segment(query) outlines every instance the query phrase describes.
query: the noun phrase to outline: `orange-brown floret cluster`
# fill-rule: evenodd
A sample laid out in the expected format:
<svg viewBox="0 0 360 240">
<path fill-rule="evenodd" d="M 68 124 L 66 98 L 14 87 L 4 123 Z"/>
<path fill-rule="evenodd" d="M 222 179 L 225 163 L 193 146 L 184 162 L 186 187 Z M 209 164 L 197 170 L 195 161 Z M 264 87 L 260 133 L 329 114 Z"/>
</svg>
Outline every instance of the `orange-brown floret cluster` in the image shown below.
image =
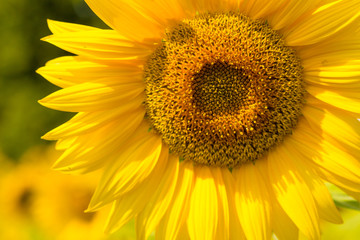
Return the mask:
<svg viewBox="0 0 360 240">
<path fill-rule="evenodd" d="M 295 126 L 303 105 L 304 93 L 301 64 L 294 50 L 286 46 L 282 37 L 265 22 L 251 19 L 243 15 L 235 13 L 212 14 L 208 13 L 185 20 L 172 29 L 167 31 L 162 43 L 149 58 L 145 67 L 146 97 L 145 103 L 148 117 L 154 129 L 160 133 L 164 142 L 168 144 L 171 151 L 176 153 L 183 159 L 210 166 L 233 167 L 257 159 L 282 140 Z"/>
</svg>

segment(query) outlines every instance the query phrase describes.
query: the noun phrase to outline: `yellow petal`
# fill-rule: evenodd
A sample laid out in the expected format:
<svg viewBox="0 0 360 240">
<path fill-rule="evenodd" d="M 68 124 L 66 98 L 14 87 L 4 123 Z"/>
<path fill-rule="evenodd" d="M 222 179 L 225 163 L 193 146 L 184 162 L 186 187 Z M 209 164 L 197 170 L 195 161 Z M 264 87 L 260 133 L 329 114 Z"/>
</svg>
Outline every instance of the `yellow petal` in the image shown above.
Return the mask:
<svg viewBox="0 0 360 240">
<path fill-rule="evenodd" d="M 61 147 L 66 150 L 54 164 L 53 168 L 60 171 L 71 173 L 88 172 L 99 168 L 108 162 L 115 161 L 119 150 L 138 127 L 143 120 L 145 112 L 144 108 L 142 111 L 136 111 L 127 118 L 113 122 L 89 134 L 86 134 L 81 136 L 65 138 L 65 142 L 61 140 L 62 145 Z"/>
<path fill-rule="evenodd" d="M 340 189 L 345 192 L 345 193 L 359 202 L 360 202 L 360 192 L 356 192 L 348 190 L 349 189 L 342 189 L 344 188 Z"/>
<path fill-rule="evenodd" d="M 82 112 L 77 114 L 71 119 L 65 123 L 52 130 L 43 136 L 42 138 L 48 140 L 55 140 L 66 137 L 75 136 L 86 134 L 114 121 L 117 121 L 117 123 L 123 125 L 123 127 L 128 127 L 124 125 L 124 121 L 118 121 L 120 119 L 132 118 L 134 113 L 138 112 L 143 110 L 142 102 L 144 97 L 140 96 L 132 101 L 126 102 L 117 108 L 104 111 L 86 113 Z"/>
<path fill-rule="evenodd" d="M 239 7 L 235 9 L 235 11 L 239 11 L 244 14 L 249 16 L 254 19 L 266 18 L 273 13 L 282 7 L 286 4 L 287 0 L 244 0 L 242 1 L 234 1 L 237 2 L 237 7 Z"/>
<path fill-rule="evenodd" d="M 328 190 L 322 180 L 318 178 L 313 173 L 312 189 L 311 189 L 318 208 L 320 218 L 333 223 L 339 224 L 343 223 L 341 216 L 335 205 L 333 200 Z"/>
<path fill-rule="evenodd" d="M 284 1 L 286 2 L 276 13 L 271 15 L 270 18 L 271 25 L 274 30 L 278 30 L 287 26 L 289 26 L 295 22 L 300 16 L 309 11 L 313 10 L 315 6 L 320 5 L 318 4 L 322 1 L 320 0 L 307 0 L 303 1 Z"/>
<path fill-rule="evenodd" d="M 308 85 L 306 89 L 311 95 L 322 101 L 341 109 L 352 112 L 356 113 L 360 113 L 360 98 L 357 91 L 348 91 L 337 89 L 333 89 L 322 87 L 317 87 Z"/>
<path fill-rule="evenodd" d="M 92 62 L 83 57 L 75 56 L 66 56 L 50 60 L 52 61 L 47 62 L 45 66 L 38 69 L 37 72 L 52 83 L 62 88 L 70 87 L 76 84 L 87 82 L 100 82 L 104 79 L 108 78 L 115 79 L 120 82 L 139 82 L 143 81 L 141 69 L 134 65 L 116 63 L 115 65 L 107 65 L 103 63 Z"/>
<path fill-rule="evenodd" d="M 235 198 L 238 215 L 244 232 L 248 240 L 249 239 L 271 239 L 271 212 L 269 195 L 267 191 L 266 185 L 256 163 L 254 164 L 245 164 L 237 168 L 233 169 L 233 174 L 235 178 L 237 188 Z"/>
<path fill-rule="evenodd" d="M 53 93 L 39 101 L 39 103 L 46 107 L 62 111 L 75 112 L 87 112 L 100 111 L 117 107 L 124 102 L 133 100 L 144 91 L 144 84 L 142 83 L 119 84 L 113 85 L 111 80 L 110 85 L 105 82 L 101 83 L 93 83 L 89 82 L 76 85 L 58 91 Z"/>
<path fill-rule="evenodd" d="M 310 67 L 311 64 L 308 64 L 308 61 L 312 59 L 318 63 L 315 63 L 321 65 L 322 61 L 316 61 L 320 58 L 324 58 L 321 60 L 326 60 L 329 58 L 331 59 L 330 63 L 340 58 L 340 60 L 344 60 L 349 58 L 353 60 L 357 60 L 355 56 L 359 55 L 359 48 L 358 50 L 359 43 L 357 39 L 360 35 L 359 19 L 348 27 L 342 30 L 341 33 L 335 35 L 325 41 L 319 42 L 313 45 L 305 46 L 300 47 L 302 48 L 297 48 L 299 56 L 304 60 L 304 64 Z"/>
<path fill-rule="evenodd" d="M 263 177 L 265 186 L 268 190 L 271 206 L 271 212 L 272 216 L 271 219 L 271 224 L 274 234 L 280 239 L 297 239 L 298 233 L 299 232 L 297 227 L 284 211 L 279 204 L 272 190 L 272 186 L 268 174 L 268 166 L 267 162 L 269 157 L 265 156 L 260 159 L 256 161 L 256 165 L 259 172 Z"/>
<path fill-rule="evenodd" d="M 146 180 L 153 170 L 159 159 L 168 159 L 168 148 L 162 144 L 161 138 L 157 135 L 147 131 L 146 126 L 148 124 L 144 124 L 135 132 L 133 137 L 129 138 L 125 145 L 122 147 L 117 155 L 117 159 L 111 164 L 109 164 L 105 167 L 104 172 L 92 198 L 90 205 L 93 208 L 97 208 L 106 204 L 116 199 L 135 188 L 141 183 Z"/>
<path fill-rule="evenodd" d="M 282 144 L 280 144 L 269 153 L 268 158 L 268 168 L 270 181 L 277 200 L 286 213 L 298 227 L 302 233 L 310 239 L 320 239 L 319 218 L 316 205 L 311 192 L 308 187 L 305 181 L 296 167 L 293 159 L 294 153 L 288 149 Z"/>
<path fill-rule="evenodd" d="M 234 11 L 238 9 L 235 5 L 236 4 L 231 4 L 232 1 L 227 1 L 207 0 L 199 0 L 195 1 L 191 0 L 181 0 L 180 3 L 182 7 L 186 12 L 187 10 L 187 16 L 190 18 L 194 17 L 194 15 L 198 13 L 213 12 L 221 12 L 225 11 L 234 10 Z"/>
<path fill-rule="evenodd" d="M 42 40 L 46 41 L 65 50 L 78 55 L 87 57 L 112 63 L 117 62 L 123 62 L 127 60 L 138 60 L 143 61 L 152 51 L 151 45 L 137 43 L 122 36 L 113 30 L 103 30 L 98 30 L 79 32 L 66 32 L 53 35 L 43 38 Z"/>
<path fill-rule="evenodd" d="M 193 187 L 194 175 L 193 164 L 189 161 L 185 162 L 181 162 L 179 168 L 179 177 L 174 196 L 167 212 L 158 227 L 156 232 L 156 236 L 160 239 L 177 239 L 178 235 L 188 216 L 189 209 L 190 203 L 190 198 Z"/>
<path fill-rule="evenodd" d="M 315 134 L 314 131 L 303 121 L 298 124 L 296 131 L 294 131 L 292 136 L 286 140 L 293 145 L 300 152 L 305 156 L 304 160 L 307 160 L 318 168 L 322 178 L 335 184 L 343 188 L 348 189 L 351 191 L 359 192 L 360 186 L 360 162 L 351 155 L 345 152 Z"/>
<path fill-rule="evenodd" d="M 222 171 L 222 172 L 224 183 L 226 187 L 228 199 L 229 213 L 229 239 L 238 239 L 245 240 L 246 238 L 241 226 L 237 210 L 236 209 L 235 198 L 236 194 L 235 189 L 235 180 L 232 174 L 228 169 L 227 169 Z"/>
<path fill-rule="evenodd" d="M 190 203 L 190 207 L 187 225 L 189 233 L 191 239 L 195 240 L 208 239 L 215 239 L 219 217 L 218 212 L 219 205 L 216 187 L 215 182 L 210 170 L 208 166 L 197 166 L 194 167 L 195 175 L 195 184 L 191 196 Z"/>
<path fill-rule="evenodd" d="M 320 86 L 326 86 L 336 88 L 344 88 L 347 90 L 352 90 L 357 91 L 360 87 L 360 79 L 359 81 L 360 73 L 360 60 L 359 62 L 360 54 L 359 50 L 360 46 L 358 42 L 354 45 L 355 41 L 350 42 L 344 41 L 336 43 L 340 45 L 344 44 L 349 47 L 346 49 L 340 49 L 329 46 L 327 47 L 333 51 L 323 54 L 319 54 L 315 56 L 306 56 L 310 50 L 303 51 L 302 57 L 304 70 L 304 79 L 307 83 Z M 318 47 L 315 47 L 316 50 Z"/>
<path fill-rule="evenodd" d="M 153 195 L 147 200 L 148 202 L 144 209 L 137 215 L 136 220 L 137 238 L 145 240 L 149 237 L 151 233 L 156 227 L 168 209 L 168 208 L 173 197 L 174 192 L 177 181 L 179 169 L 179 159 L 177 155 L 172 155 L 167 162 L 169 162 L 166 171 L 166 173 L 160 183 L 157 187 Z"/>
<path fill-rule="evenodd" d="M 50 30 L 53 34 L 57 34 L 69 32 L 91 31 L 95 30 L 99 30 L 99 29 L 94 27 L 78 24 L 64 22 L 56 21 L 48 19 L 48 25 Z"/>
<path fill-rule="evenodd" d="M 179 232 L 179 234 L 177 238 L 175 239 L 178 240 L 191 240 L 189 234 L 188 230 L 185 224 L 181 227 L 181 228 Z"/>
<path fill-rule="evenodd" d="M 224 181 L 223 176 L 229 172 L 229 170 L 225 168 L 225 169 L 214 167 L 216 168 L 210 168 L 211 171 L 214 178 L 217 189 L 219 210 L 218 215 L 219 217 L 217 229 L 217 234 L 216 239 L 229 239 L 229 218 L 230 220 L 229 213 L 229 201 L 231 201 L 228 196 L 227 193 L 227 186 Z"/>
<path fill-rule="evenodd" d="M 58 150 L 64 150 L 68 149 L 71 145 L 72 146 L 75 141 L 76 141 L 78 137 L 77 136 L 75 137 L 70 137 L 62 139 L 60 139 L 56 142 L 55 149 Z"/>
<path fill-rule="evenodd" d="M 340 224 L 342 221 L 341 216 L 336 207 L 329 192 L 322 179 L 318 176 L 314 167 L 303 160 L 303 156 L 294 148 L 291 142 L 286 141 L 283 143 L 285 148 L 290 149 L 293 155 L 293 159 L 294 159 L 293 163 L 296 167 L 299 173 L 300 174 L 312 193 L 319 213 L 319 217 L 327 221 Z"/>
<path fill-rule="evenodd" d="M 339 90 L 343 90 L 358 91 L 360 88 L 360 79 L 359 81 L 360 73 L 360 61 L 358 60 L 360 57 L 360 50 L 355 50 L 355 46 L 354 49 L 350 47 L 347 51 L 333 52 L 319 55 L 311 57 L 308 59 L 303 59 L 304 72 L 304 79 L 307 83 L 319 86 L 324 86 L 333 87 L 335 90 L 339 88 L 345 88 Z M 360 44 L 356 47 L 359 48 Z M 343 44 L 349 44 L 348 42 Z"/>
<path fill-rule="evenodd" d="M 336 91 L 338 90 L 342 90 L 355 91 L 355 92 L 359 91 L 360 87 L 360 83 L 359 79 L 360 75 L 360 72 L 356 72 L 351 70 L 349 72 L 325 72 L 319 73 L 319 75 L 323 73 L 324 74 L 334 74 L 333 76 L 325 77 L 310 75 L 312 74 L 308 72 L 304 74 L 304 81 L 309 84 L 318 87 L 326 86 L 324 87 L 330 87 Z M 334 71 L 339 67 L 334 67 Z M 337 74 L 341 75 L 337 78 L 336 76 Z M 348 66 L 351 67 L 356 67 L 354 66 Z"/>
<path fill-rule="evenodd" d="M 323 6 L 315 11 L 311 15 L 304 17 L 304 19 L 297 24 L 290 27 L 284 31 L 287 44 L 291 46 L 300 46 L 312 44 L 316 43 L 325 39 L 340 31 L 360 16 L 360 2 L 356 0 L 350 0 L 346 1 L 334 1 L 330 3 L 327 6 Z"/>
<path fill-rule="evenodd" d="M 321 105 L 315 105 L 311 106 L 310 103 L 304 107 L 302 112 L 314 131 L 320 136 L 321 136 L 327 141 L 329 141 L 336 145 L 336 144 L 340 144 L 342 148 L 349 149 L 349 151 L 347 151 L 355 156 L 360 156 L 360 124 L 358 120 L 353 116 L 343 111 L 333 108 L 323 109 Z"/>
<path fill-rule="evenodd" d="M 143 14 L 143 15 L 153 19 L 165 28 L 169 27 L 172 23 L 176 23 L 180 21 L 186 17 L 184 10 L 178 0 L 135 0 L 129 3 L 132 7 Z"/>
<path fill-rule="evenodd" d="M 114 202 L 113 207 L 108 220 L 105 231 L 111 233 L 117 230 L 130 220 L 134 218 L 138 214 L 142 211 L 147 204 L 149 199 L 156 191 L 157 186 L 164 180 L 162 179 L 168 179 L 171 171 L 166 171 L 170 165 L 168 159 L 163 158 L 159 158 L 159 160 L 153 171 L 149 177 L 147 181 L 142 182 L 137 188 L 129 192 Z M 87 211 L 92 211 L 96 210 L 90 205 Z"/>
<path fill-rule="evenodd" d="M 308 83 L 313 85 L 333 87 L 337 89 L 339 88 L 357 91 L 360 87 L 360 70 L 359 72 L 360 64 L 360 45 L 359 38 L 354 31 L 354 27 L 350 27 L 333 37 L 332 38 L 314 45 L 300 48 L 298 52 L 299 56 L 302 60 L 302 64 L 304 68 L 304 80 Z"/>
<path fill-rule="evenodd" d="M 285 239 L 283 240 L 292 239 L 298 239 L 299 232 L 297 227 L 289 217 L 284 211 L 277 201 L 275 197 L 276 196 L 272 196 L 273 221 L 272 222 L 273 230 L 278 239 Z"/>
<path fill-rule="evenodd" d="M 359 44 L 358 37 L 360 37 L 360 19 L 358 19 L 353 23 L 344 29 L 338 34 L 336 34 L 324 41 L 319 42 L 313 45 L 305 46 L 300 47 L 302 48 L 297 48 L 297 52 L 300 57 L 303 61 L 303 64 L 308 68 L 317 68 L 320 66 L 328 66 L 335 62 L 337 64 L 342 63 L 346 63 L 347 60 L 357 60 L 360 53 L 359 48 Z"/>
<path fill-rule="evenodd" d="M 135 9 L 131 1 L 108 0 L 104 0 L 100 2 L 95 0 L 86 0 L 86 2 L 90 7 L 107 25 L 128 37 L 136 41 L 142 41 L 145 39 L 155 39 L 154 42 L 160 40 L 164 30 L 163 26 L 159 23 Z"/>
<path fill-rule="evenodd" d="M 360 61 L 357 59 L 353 59 L 359 57 L 360 53 L 359 49 L 355 49 L 360 47 L 360 43 L 352 48 L 349 47 L 348 51 L 333 52 L 310 57 L 309 59 L 303 59 L 303 65 L 306 73 L 310 76 L 315 76 L 327 78 L 336 78 L 354 77 L 359 76 L 359 69 Z M 346 44 L 351 44 L 350 42 Z"/>
</svg>

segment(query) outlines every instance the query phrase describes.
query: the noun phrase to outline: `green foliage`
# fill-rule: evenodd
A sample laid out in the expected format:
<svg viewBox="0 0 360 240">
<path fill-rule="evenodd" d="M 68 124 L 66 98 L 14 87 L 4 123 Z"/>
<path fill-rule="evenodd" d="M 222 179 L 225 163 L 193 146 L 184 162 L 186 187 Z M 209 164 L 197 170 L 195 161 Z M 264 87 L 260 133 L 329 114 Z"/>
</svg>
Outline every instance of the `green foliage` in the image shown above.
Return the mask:
<svg viewBox="0 0 360 240">
<path fill-rule="evenodd" d="M 360 211 L 360 203 L 356 200 L 350 196 L 334 185 L 332 184 L 327 183 L 327 186 L 335 203 L 337 207 L 342 208 Z"/>
</svg>

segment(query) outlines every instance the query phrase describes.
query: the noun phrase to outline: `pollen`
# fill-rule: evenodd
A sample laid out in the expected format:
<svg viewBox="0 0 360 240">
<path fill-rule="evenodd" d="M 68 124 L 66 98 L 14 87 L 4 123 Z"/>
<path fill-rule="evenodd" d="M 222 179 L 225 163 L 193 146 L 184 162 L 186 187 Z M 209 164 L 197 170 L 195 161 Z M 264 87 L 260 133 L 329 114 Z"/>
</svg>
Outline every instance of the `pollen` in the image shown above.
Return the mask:
<svg viewBox="0 0 360 240">
<path fill-rule="evenodd" d="M 171 29 L 167 29 L 162 43 L 149 58 L 145 66 L 144 79 L 146 86 L 146 97 L 145 104 L 147 115 L 153 128 L 161 135 L 164 142 L 169 145 L 170 151 L 176 153 L 184 160 L 190 160 L 197 164 L 222 167 L 234 167 L 249 162 L 254 162 L 279 143 L 289 134 L 296 125 L 304 100 L 304 91 L 301 63 L 294 50 L 286 45 L 281 35 L 275 31 L 264 21 L 254 20 L 237 13 L 208 13 L 199 15 L 192 19 L 186 19 Z"/>
</svg>

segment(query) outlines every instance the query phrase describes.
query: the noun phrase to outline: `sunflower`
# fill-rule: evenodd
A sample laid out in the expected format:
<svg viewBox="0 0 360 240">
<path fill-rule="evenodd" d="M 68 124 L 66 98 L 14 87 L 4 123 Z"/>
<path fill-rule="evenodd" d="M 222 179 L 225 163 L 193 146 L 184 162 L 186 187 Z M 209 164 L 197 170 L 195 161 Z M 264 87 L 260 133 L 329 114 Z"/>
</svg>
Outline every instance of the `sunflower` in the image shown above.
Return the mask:
<svg viewBox="0 0 360 240">
<path fill-rule="evenodd" d="M 335 223 L 343 222 L 324 183 L 333 183 L 356 199 L 360 200 L 359 123 L 356 118 L 360 112 L 359 90 L 360 86 L 360 2 L 356 0 L 249 1 L 245 0 L 206 1 L 202 0 L 86 0 L 87 4 L 112 29 L 100 29 L 76 24 L 49 21 L 49 27 L 53 34 L 44 40 L 74 54 L 52 60 L 38 70 L 41 75 L 62 89 L 40 100 L 41 104 L 49 108 L 77 113 L 72 119 L 46 134 L 44 139 L 57 141 L 57 148 L 64 152 L 53 166 L 60 171 L 77 174 L 101 169 L 103 174 L 88 207 L 88 211 L 95 211 L 111 203 L 112 209 L 106 228 L 110 233 L 134 218 L 138 239 L 145 239 L 154 231 L 157 239 L 270 239 L 274 234 L 279 239 L 296 239 L 300 233 L 311 239 L 320 239 L 319 219 Z"/>
<path fill-rule="evenodd" d="M 0 212 L 0 239 L 14 239 L 29 240 L 34 238 L 41 239 L 47 239 L 47 234 L 40 227 L 36 219 L 36 209 L 34 206 L 37 199 L 42 193 L 39 187 L 45 180 L 45 176 L 49 171 L 50 164 L 47 160 L 50 153 L 55 157 L 59 156 L 58 152 L 55 152 L 51 147 L 51 150 L 35 146 L 26 152 L 16 164 L 14 160 L 6 159 L 5 161 L 1 161 L 0 184 Z M 59 175 L 62 179 L 66 178 L 65 175 Z"/>
<path fill-rule="evenodd" d="M 36 185 L 39 180 L 39 176 L 45 168 L 40 168 L 38 163 L 36 167 L 31 167 L 24 164 L 16 165 L 8 159 L 4 159 L 3 156 L 0 156 L 0 165 L 1 163 L 0 177 L 0 239 L 12 239 L 31 240 L 30 232 L 35 232 L 38 230 L 32 220 L 33 213 L 31 206 L 33 202 L 33 197 L 36 192 Z"/>
</svg>

